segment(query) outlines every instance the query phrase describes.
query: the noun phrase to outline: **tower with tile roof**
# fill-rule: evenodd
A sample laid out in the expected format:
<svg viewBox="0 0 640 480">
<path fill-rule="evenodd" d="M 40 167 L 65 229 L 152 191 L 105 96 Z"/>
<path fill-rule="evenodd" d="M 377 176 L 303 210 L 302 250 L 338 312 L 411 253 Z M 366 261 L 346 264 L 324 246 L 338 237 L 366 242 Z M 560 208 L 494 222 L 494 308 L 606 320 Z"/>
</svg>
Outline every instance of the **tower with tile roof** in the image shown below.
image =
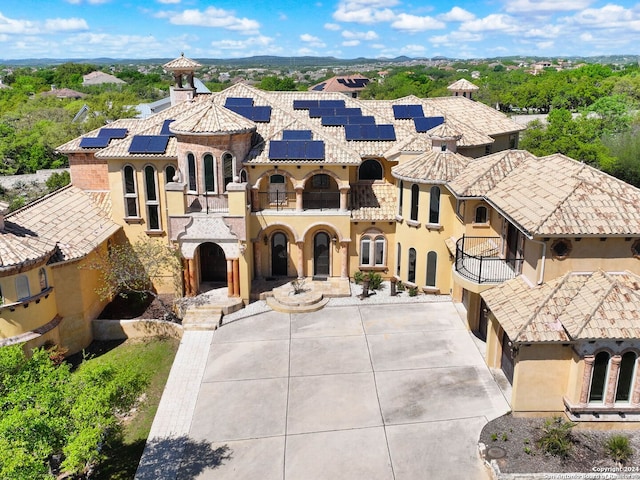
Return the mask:
<svg viewBox="0 0 640 480">
<path fill-rule="evenodd" d="M 181 56 L 163 65 L 164 69 L 172 73 L 174 77 L 174 84 L 171 88 L 170 93 L 172 106 L 184 101 L 192 100 L 196 94 L 196 88 L 194 82 L 194 71 L 202 65 L 197 62 L 185 57 L 183 52 Z"/>
</svg>

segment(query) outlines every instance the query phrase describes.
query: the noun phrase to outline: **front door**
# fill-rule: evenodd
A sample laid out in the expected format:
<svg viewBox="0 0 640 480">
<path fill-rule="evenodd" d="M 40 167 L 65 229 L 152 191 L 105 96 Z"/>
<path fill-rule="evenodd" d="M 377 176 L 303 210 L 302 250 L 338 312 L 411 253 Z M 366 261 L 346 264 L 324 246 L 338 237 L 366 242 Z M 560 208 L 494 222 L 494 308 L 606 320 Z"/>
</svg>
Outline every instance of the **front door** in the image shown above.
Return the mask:
<svg viewBox="0 0 640 480">
<path fill-rule="evenodd" d="M 225 254 L 221 247 L 214 243 L 208 242 L 203 244 L 199 247 L 200 253 L 201 281 L 204 282 L 226 282 L 227 278 L 227 270 Z"/>
<path fill-rule="evenodd" d="M 505 331 L 502 337 L 502 345 L 501 364 L 501 368 L 504 373 L 510 384 L 513 384 L 514 366 L 514 360 L 512 356 L 512 352 L 510 340 Z"/>
<path fill-rule="evenodd" d="M 480 339 L 486 342 L 488 326 L 488 308 L 484 300 L 482 298 L 480 304 L 479 321 L 478 330 L 476 336 Z"/>
<path fill-rule="evenodd" d="M 329 276 L 329 235 L 323 232 L 317 233 L 314 238 L 314 275 L 319 276 Z"/>
<path fill-rule="evenodd" d="M 287 274 L 288 257 L 287 248 L 287 238 L 283 233 L 277 232 L 272 237 L 271 253 L 272 265 L 272 276 L 286 276 Z"/>
</svg>

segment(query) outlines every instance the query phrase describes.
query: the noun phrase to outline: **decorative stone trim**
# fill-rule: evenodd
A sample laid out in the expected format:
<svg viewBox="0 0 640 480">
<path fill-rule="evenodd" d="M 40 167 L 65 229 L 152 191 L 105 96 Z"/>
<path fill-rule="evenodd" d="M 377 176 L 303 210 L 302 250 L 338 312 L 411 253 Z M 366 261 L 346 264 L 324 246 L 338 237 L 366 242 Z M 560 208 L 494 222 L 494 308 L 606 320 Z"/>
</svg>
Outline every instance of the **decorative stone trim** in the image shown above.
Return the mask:
<svg viewBox="0 0 640 480">
<path fill-rule="evenodd" d="M 437 224 L 427 223 L 425 226 L 426 229 L 434 231 L 439 231 L 443 229 L 443 227 L 441 224 Z"/>
<path fill-rule="evenodd" d="M 421 227 L 421 223 L 420 222 L 408 219 L 407 218 L 406 223 L 409 227 L 419 228 Z"/>
<path fill-rule="evenodd" d="M 48 287 L 40 292 L 27 298 L 23 299 L 19 301 L 0 305 L 0 312 L 5 309 L 9 309 L 11 312 L 15 311 L 17 307 L 21 306 L 27 308 L 31 302 L 39 303 L 43 297 L 48 298 L 54 287 Z"/>
</svg>

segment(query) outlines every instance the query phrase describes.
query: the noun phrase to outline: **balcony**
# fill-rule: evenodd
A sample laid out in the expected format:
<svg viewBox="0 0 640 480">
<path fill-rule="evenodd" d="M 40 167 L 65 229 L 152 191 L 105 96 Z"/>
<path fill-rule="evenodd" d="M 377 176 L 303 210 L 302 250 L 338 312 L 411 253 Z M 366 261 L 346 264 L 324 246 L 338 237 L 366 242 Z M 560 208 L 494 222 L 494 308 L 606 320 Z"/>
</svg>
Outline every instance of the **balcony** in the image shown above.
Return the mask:
<svg viewBox="0 0 640 480">
<path fill-rule="evenodd" d="M 254 211 L 269 210 L 283 211 L 286 210 L 296 210 L 298 202 L 296 192 L 286 191 L 274 191 L 270 192 L 258 192 L 258 205 L 254 207 Z M 308 191 L 302 192 L 302 210 L 338 210 L 340 207 L 340 192 L 336 191 Z"/>
<path fill-rule="evenodd" d="M 229 209 L 227 196 L 223 194 L 205 193 L 203 194 L 187 194 L 187 213 L 195 213 L 195 212 L 208 214 L 213 213 L 227 213 Z"/>
<path fill-rule="evenodd" d="M 523 260 L 519 258 L 505 258 L 500 255 L 502 242 L 501 237 L 472 237 L 464 236 L 456 241 L 455 270 L 459 275 L 476 284 L 497 284 L 515 278 L 521 270 Z"/>
</svg>

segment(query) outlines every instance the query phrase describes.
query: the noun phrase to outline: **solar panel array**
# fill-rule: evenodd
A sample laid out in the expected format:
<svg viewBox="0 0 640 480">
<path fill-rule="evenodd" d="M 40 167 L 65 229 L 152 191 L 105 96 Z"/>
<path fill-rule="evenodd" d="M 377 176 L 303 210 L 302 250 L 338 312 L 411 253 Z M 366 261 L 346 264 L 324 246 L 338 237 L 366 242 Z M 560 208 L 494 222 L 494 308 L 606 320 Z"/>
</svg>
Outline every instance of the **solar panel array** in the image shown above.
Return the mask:
<svg viewBox="0 0 640 480">
<path fill-rule="evenodd" d="M 238 97 L 228 97 L 225 102 L 225 107 L 232 111 L 241 115 L 246 118 L 255 122 L 261 122 L 266 123 L 270 122 L 271 112 L 271 106 L 253 106 L 254 100 L 253 98 Z"/>
<path fill-rule="evenodd" d="M 304 140 L 270 140 L 269 159 L 274 160 L 323 160 L 325 157 L 325 148 L 324 141 Z"/>
<path fill-rule="evenodd" d="M 160 134 L 161 135 L 175 136 L 169 129 L 170 124 L 175 120 L 171 119 L 168 119 L 163 122 L 163 125 Z"/>
<path fill-rule="evenodd" d="M 346 108 L 344 100 L 293 100 L 293 108 L 296 110 L 308 110 L 310 118 L 320 118 L 322 126 L 345 126 L 346 140 L 355 140 L 366 141 L 370 140 L 387 141 L 392 141 L 396 139 L 394 125 L 375 125 L 375 117 L 362 115 L 362 110 L 359 108 Z"/>
<path fill-rule="evenodd" d="M 128 152 L 134 154 L 161 154 L 165 153 L 170 137 L 167 135 L 135 135 L 132 139 Z"/>
<path fill-rule="evenodd" d="M 393 105 L 394 117 L 396 119 L 413 119 L 415 127 L 417 132 L 422 133 L 426 132 L 431 129 L 442 124 L 445 120 L 443 116 L 425 117 L 425 116 L 421 105 Z"/>
<path fill-rule="evenodd" d="M 339 78 L 338 77 L 337 82 L 346 86 L 350 88 L 364 88 L 370 81 L 369 79 L 365 78 L 351 79 Z"/>
<path fill-rule="evenodd" d="M 283 130 L 283 140 L 312 140 L 312 130 Z"/>
<path fill-rule="evenodd" d="M 423 133 L 428 131 L 435 127 L 440 125 L 444 123 L 445 119 L 441 116 L 434 117 L 422 117 L 414 118 L 414 124 L 417 132 Z"/>
<path fill-rule="evenodd" d="M 97 137 L 85 137 L 81 139 L 79 146 L 82 148 L 105 148 L 113 138 L 120 139 L 125 138 L 128 132 L 127 128 L 101 128 Z"/>
</svg>

